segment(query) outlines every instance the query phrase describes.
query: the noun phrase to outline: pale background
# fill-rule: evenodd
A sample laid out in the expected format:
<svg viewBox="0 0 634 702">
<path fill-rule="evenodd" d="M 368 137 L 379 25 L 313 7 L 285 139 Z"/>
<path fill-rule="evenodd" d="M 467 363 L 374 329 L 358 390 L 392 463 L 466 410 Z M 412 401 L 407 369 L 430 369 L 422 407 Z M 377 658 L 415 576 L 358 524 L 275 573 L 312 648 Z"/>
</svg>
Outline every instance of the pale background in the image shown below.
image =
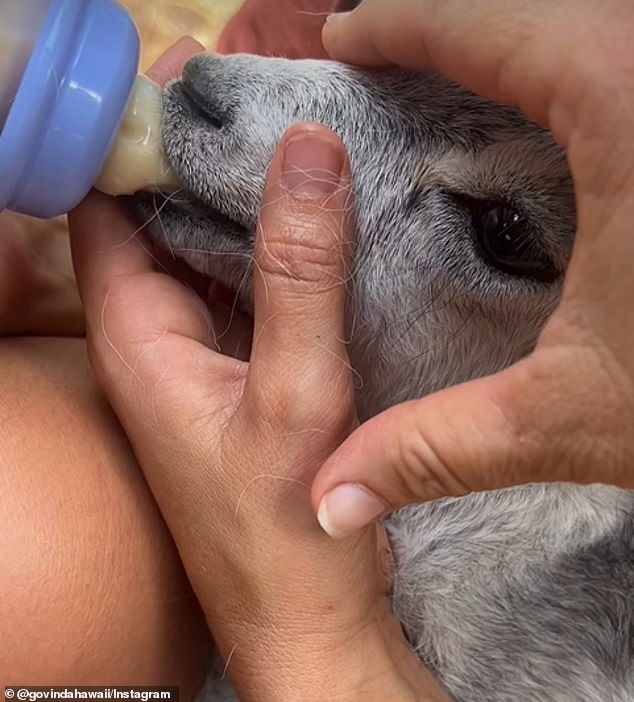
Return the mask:
<svg viewBox="0 0 634 702">
<path fill-rule="evenodd" d="M 210 50 L 214 49 L 222 29 L 226 23 L 242 4 L 241 0 L 119 0 L 132 14 L 140 31 L 142 40 L 142 49 L 141 70 L 145 69 L 169 46 L 180 36 L 189 35 L 195 38 Z"/>
</svg>

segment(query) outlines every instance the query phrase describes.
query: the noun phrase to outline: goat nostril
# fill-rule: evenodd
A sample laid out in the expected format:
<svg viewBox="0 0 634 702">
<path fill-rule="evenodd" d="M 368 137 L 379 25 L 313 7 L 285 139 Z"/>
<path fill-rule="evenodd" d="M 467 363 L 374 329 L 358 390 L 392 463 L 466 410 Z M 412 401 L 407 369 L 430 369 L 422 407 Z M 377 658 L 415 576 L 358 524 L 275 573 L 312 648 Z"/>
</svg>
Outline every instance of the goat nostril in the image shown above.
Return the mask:
<svg viewBox="0 0 634 702">
<path fill-rule="evenodd" d="M 227 119 L 227 115 L 223 113 L 219 105 L 207 95 L 202 95 L 191 83 L 184 79 L 181 83 L 181 90 L 184 97 L 188 104 L 196 113 L 199 117 L 215 129 L 222 129 L 225 124 Z"/>
<path fill-rule="evenodd" d="M 198 116 L 213 128 L 221 130 L 229 121 L 229 111 L 227 105 L 220 99 L 224 92 L 218 88 L 222 85 L 222 65 L 220 57 L 210 54 L 202 54 L 192 58 L 185 64 L 180 85 L 183 98 L 189 107 L 193 109 Z"/>
</svg>

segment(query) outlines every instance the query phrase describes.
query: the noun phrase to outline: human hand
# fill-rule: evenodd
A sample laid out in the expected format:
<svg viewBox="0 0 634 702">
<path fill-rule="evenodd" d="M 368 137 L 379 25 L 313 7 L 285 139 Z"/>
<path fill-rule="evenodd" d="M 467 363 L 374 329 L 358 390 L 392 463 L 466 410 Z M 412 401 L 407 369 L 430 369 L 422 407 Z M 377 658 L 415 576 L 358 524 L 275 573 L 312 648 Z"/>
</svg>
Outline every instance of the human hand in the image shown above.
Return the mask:
<svg viewBox="0 0 634 702">
<path fill-rule="evenodd" d="M 345 543 L 332 542 L 318 527 L 310 510 L 309 488 L 317 468 L 356 424 L 352 382 L 344 338 L 345 281 L 352 242 L 348 163 L 340 139 L 323 127 L 297 126 L 283 140 L 268 177 L 256 247 L 254 340 L 249 363 L 215 352 L 216 331 L 224 329 L 225 320 L 187 288 L 158 270 L 140 241 L 132 235 L 138 224 L 110 199 L 95 193 L 70 216 L 71 239 L 79 286 L 86 310 L 89 352 L 98 377 L 125 430 L 179 550 L 183 563 L 242 701 L 322 700 L 326 689 L 330 701 L 442 700 L 447 699 L 407 646 L 389 605 L 389 562 L 381 530 L 371 530 Z"/>
<path fill-rule="evenodd" d="M 419 69 L 435 68 L 480 95 L 520 108 L 527 116 L 549 127 L 568 155 L 576 192 L 578 231 L 560 305 L 541 334 L 533 354 L 501 373 L 392 408 L 361 426 L 325 463 L 312 488 L 313 506 L 326 530 L 337 537 L 350 534 L 376 517 L 409 503 L 532 482 L 550 481 L 601 482 L 634 488 L 634 327 L 629 316 L 634 293 L 634 237 L 634 140 L 631 129 L 634 106 L 634 79 L 630 43 L 634 27 L 634 8 L 629 0 L 553 3 L 548 0 L 444 0 L 402 0 L 387 4 L 379 0 L 367 0 L 352 14 L 333 18 L 324 31 L 324 42 L 334 58 L 375 66 L 396 64 Z M 359 507 L 352 507 L 353 495 L 359 494 Z"/>
<path fill-rule="evenodd" d="M 321 29 L 328 14 L 336 11 L 342 4 L 342 0 L 246 0 L 244 4 L 224 29 L 219 40 L 217 50 L 221 54 L 240 53 L 251 53 L 266 56 L 277 56 L 291 58 L 327 58 L 321 39 Z"/>
</svg>

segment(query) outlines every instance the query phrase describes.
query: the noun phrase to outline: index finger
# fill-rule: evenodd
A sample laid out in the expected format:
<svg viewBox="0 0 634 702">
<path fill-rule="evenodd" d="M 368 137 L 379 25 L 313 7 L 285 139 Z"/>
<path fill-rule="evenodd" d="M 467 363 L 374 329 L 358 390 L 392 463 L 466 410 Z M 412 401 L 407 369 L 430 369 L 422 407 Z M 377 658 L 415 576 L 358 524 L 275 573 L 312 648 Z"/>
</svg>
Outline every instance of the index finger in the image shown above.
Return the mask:
<svg viewBox="0 0 634 702">
<path fill-rule="evenodd" d="M 163 86 L 172 79 L 180 77 L 183 67 L 187 60 L 195 55 L 204 51 L 204 47 L 201 43 L 189 36 L 184 36 L 175 43 L 174 45 L 167 49 L 147 71 L 147 76 L 160 85 Z"/>
</svg>

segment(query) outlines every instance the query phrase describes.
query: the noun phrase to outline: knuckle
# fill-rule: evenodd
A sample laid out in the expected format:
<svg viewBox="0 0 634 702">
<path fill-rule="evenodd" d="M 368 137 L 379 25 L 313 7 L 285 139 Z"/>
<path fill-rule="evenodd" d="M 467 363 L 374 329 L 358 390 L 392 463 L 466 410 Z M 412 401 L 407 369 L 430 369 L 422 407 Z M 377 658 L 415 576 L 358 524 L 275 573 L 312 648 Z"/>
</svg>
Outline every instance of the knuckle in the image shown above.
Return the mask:
<svg viewBox="0 0 634 702">
<path fill-rule="evenodd" d="M 463 496 L 470 492 L 470 489 L 452 469 L 449 463 L 443 460 L 441 454 L 424 435 L 421 429 L 415 432 L 408 432 L 397 445 L 390 464 L 394 467 L 396 488 L 398 493 L 404 495 L 411 501 L 432 500 L 449 496 Z"/>
<path fill-rule="evenodd" d="M 309 438 L 311 434 L 327 443 L 339 442 L 349 434 L 354 425 L 356 414 L 353 389 L 348 377 L 337 378 L 319 379 L 316 375 L 301 382 L 276 383 L 268 392 L 259 394 L 259 401 L 254 409 L 257 416 L 264 419 L 277 436 L 297 435 L 308 450 L 313 443 Z"/>
<path fill-rule="evenodd" d="M 280 278 L 293 283 L 315 283 L 342 279 L 346 265 L 345 246 L 343 242 L 343 223 L 337 215 L 304 206 L 294 206 L 293 211 L 278 218 L 274 230 L 258 237 L 259 245 L 258 263 L 262 273 L 268 277 Z"/>
</svg>

